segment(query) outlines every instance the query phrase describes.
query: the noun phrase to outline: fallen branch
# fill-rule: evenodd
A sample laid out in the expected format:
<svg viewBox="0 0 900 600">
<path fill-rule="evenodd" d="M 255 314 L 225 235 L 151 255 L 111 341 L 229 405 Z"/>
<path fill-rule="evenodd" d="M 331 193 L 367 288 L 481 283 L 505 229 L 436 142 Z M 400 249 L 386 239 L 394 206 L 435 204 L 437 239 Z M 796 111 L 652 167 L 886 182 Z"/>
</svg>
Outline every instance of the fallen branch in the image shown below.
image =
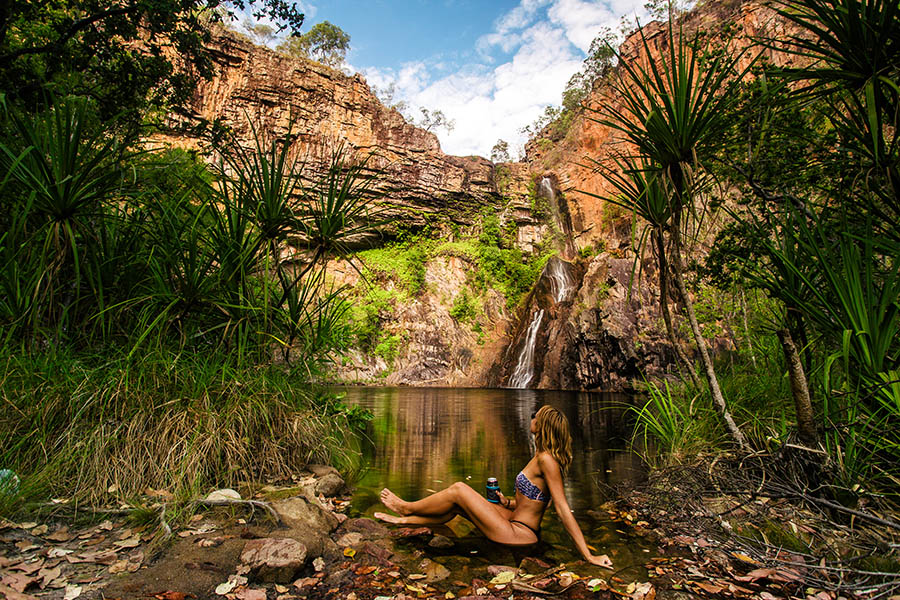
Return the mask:
<svg viewBox="0 0 900 600">
<path fill-rule="evenodd" d="M 270 504 L 266 502 L 255 500 L 238 500 L 223 499 L 219 500 L 196 500 L 191 503 L 195 505 L 206 506 L 250 506 L 252 510 L 259 508 L 268 512 L 279 527 L 285 526 L 280 516 Z"/>
</svg>

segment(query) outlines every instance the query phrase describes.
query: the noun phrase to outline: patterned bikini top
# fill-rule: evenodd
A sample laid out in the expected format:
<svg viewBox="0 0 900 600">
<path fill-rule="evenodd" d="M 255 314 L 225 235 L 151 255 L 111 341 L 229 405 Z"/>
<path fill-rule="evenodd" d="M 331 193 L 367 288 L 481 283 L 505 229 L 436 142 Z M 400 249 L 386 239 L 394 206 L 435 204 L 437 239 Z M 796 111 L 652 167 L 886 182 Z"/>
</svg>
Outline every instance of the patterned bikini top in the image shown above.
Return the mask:
<svg viewBox="0 0 900 600">
<path fill-rule="evenodd" d="M 520 471 L 516 478 L 515 483 L 516 490 L 522 493 L 525 497 L 542 502 L 549 502 L 551 498 L 549 494 L 542 492 L 539 487 L 533 484 L 524 473 L 524 471 Z"/>
</svg>

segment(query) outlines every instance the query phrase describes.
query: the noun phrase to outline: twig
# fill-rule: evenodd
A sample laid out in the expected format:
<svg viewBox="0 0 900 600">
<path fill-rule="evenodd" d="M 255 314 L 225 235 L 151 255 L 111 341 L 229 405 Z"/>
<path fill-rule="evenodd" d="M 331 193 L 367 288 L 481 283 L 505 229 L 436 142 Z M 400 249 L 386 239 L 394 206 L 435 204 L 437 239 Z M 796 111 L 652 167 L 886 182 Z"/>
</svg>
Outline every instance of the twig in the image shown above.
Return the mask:
<svg viewBox="0 0 900 600">
<path fill-rule="evenodd" d="M 283 527 L 284 524 L 277 512 L 269 503 L 255 500 L 235 500 L 223 499 L 221 500 L 195 500 L 192 504 L 204 506 L 249 506 L 252 508 L 259 508 L 263 509 L 269 513 L 275 521 L 278 526 Z"/>
</svg>

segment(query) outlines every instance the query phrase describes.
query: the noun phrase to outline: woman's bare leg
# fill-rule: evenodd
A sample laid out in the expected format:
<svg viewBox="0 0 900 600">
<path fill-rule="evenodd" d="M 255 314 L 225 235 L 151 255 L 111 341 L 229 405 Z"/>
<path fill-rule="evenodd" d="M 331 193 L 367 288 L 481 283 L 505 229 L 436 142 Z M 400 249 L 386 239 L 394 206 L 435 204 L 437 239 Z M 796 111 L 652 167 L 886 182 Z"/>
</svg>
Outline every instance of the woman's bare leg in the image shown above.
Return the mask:
<svg viewBox="0 0 900 600">
<path fill-rule="evenodd" d="M 463 511 L 465 516 L 483 533 L 490 539 L 496 542 L 511 545 L 528 545 L 538 540 L 533 532 L 525 532 L 510 523 L 507 516 L 498 511 L 494 504 L 487 501 L 483 496 L 466 484 L 458 482 L 445 489 L 415 502 L 404 501 L 388 489 L 384 489 L 381 494 L 382 502 L 390 509 L 405 517 L 441 518 L 457 509 Z"/>
<path fill-rule="evenodd" d="M 376 512 L 372 515 L 377 519 L 394 524 L 417 525 L 433 525 L 444 524 L 461 513 L 455 510 L 446 514 L 432 517 L 414 516 L 406 516 L 400 517 L 380 512 Z"/>
</svg>

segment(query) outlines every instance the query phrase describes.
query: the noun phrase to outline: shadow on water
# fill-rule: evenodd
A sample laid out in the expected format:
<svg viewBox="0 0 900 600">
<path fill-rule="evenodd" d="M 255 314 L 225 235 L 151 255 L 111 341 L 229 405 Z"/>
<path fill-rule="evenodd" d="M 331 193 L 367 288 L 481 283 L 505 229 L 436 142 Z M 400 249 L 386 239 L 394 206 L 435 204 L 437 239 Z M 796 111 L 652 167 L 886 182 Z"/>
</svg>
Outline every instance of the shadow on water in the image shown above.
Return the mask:
<svg viewBox="0 0 900 600">
<path fill-rule="evenodd" d="M 352 516 L 371 516 L 376 510 L 385 510 L 377 498 L 381 489 L 387 486 L 406 499 L 414 500 L 463 480 L 482 493 L 487 477 L 497 477 L 504 493 L 513 495 L 515 476 L 534 454 L 529 426 L 532 412 L 546 403 L 556 407 L 567 416 L 572 430 L 574 458 L 565 485 L 567 498 L 590 545 L 611 556 L 617 569 L 646 563 L 651 549 L 642 539 L 628 535 L 620 522 L 613 522 L 605 512 L 597 508 L 612 497 L 612 487 L 633 484 L 646 476 L 640 456 L 629 449 L 633 423 L 624 408 L 632 399 L 624 394 L 495 389 L 409 388 L 339 388 L 348 404 L 367 408 L 374 414 L 363 451 L 367 467 L 358 482 L 351 506 Z M 458 518 L 451 521 L 445 534 L 456 538 L 454 548 L 443 553 L 439 560 L 461 576 L 481 564 L 511 564 L 525 556 L 488 541 L 466 521 Z M 529 553 L 549 562 L 572 562 L 580 559 L 552 506 L 545 514 L 542 525 L 542 545 Z M 640 568 L 624 576 L 640 574 Z"/>
</svg>

